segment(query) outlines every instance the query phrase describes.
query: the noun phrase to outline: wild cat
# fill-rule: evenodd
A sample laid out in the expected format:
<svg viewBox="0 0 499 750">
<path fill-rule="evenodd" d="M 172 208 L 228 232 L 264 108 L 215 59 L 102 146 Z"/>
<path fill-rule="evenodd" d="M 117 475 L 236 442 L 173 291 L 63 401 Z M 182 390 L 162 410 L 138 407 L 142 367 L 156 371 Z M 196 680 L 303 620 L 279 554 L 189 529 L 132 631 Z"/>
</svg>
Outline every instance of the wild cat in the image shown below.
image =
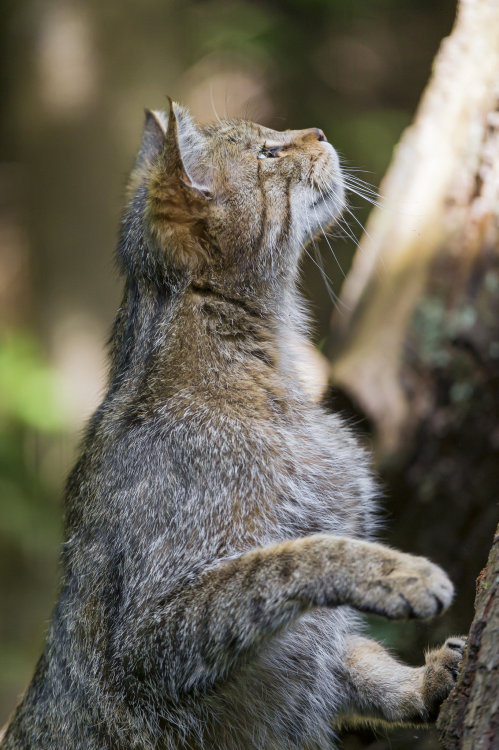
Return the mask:
<svg viewBox="0 0 499 750">
<path fill-rule="evenodd" d="M 147 112 L 142 145 L 132 174 L 117 252 L 126 288 L 112 333 L 109 383 L 106 396 L 89 423 L 79 459 L 67 483 L 61 589 L 44 650 L 31 683 L 7 731 L 3 748 L 206 750 L 335 748 L 337 725 L 367 720 L 418 724 L 431 721 L 453 685 L 464 643 L 456 637 L 426 656 L 426 665 L 416 669 L 397 662 L 380 644 L 363 636 L 357 612 L 372 612 L 391 619 L 430 618 L 449 606 L 454 590 L 444 571 L 423 558 L 404 554 L 373 541 L 375 488 L 367 455 L 343 421 L 310 398 L 301 379 L 298 353 L 304 336 L 303 307 L 296 285 L 303 243 L 339 218 L 345 203 L 343 179 L 336 152 L 319 128 L 279 132 L 245 121 L 225 121 L 201 128 L 184 108 L 172 102 L 169 114 Z"/>
</svg>

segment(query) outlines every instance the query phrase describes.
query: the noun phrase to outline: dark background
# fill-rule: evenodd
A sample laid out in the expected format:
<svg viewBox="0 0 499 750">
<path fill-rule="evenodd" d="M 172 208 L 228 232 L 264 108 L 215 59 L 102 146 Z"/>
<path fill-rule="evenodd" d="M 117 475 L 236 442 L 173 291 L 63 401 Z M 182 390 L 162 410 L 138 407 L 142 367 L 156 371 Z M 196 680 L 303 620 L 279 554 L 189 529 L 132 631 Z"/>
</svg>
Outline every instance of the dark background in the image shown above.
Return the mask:
<svg viewBox="0 0 499 750">
<path fill-rule="evenodd" d="M 119 297 L 119 284 L 112 259 L 124 186 L 140 137 L 144 107 L 165 108 L 167 94 L 189 106 L 201 121 L 241 115 L 278 129 L 321 126 L 349 166 L 367 171 L 362 177 L 377 186 L 403 129 L 410 123 L 440 41 L 451 30 L 456 4 L 449 0 L 302 0 L 228 2 L 193 0 L 3 0 L 0 24 L 1 91 L 0 144 L 0 724 L 7 718 L 29 679 L 42 646 L 44 633 L 56 594 L 58 546 L 61 540 L 61 503 L 64 478 L 74 459 L 79 432 L 102 394 L 105 372 L 105 342 Z M 313 337 L 319 347 L 325 340 L 333 303 L 318 268 L 306 258 L 303 285 L 316 321 Z M 333 291 L 338 292 L 356 245 L 346 234 L 360 235 L 360 225 L 352 218 L 333 243 L 339 266 L 326 246 L 321 251 Z M 394 748 L 436 747 L 433 733 L 406 731 L 348 738 L 348 747 Z M 396 636 L 377 622 L 373 628 L 401 651 L 412 631 L 401 625 Z M 356 197 L 352 202 L 358 222 L 364 223 L 370 206 Z M 421 626 L 431 640 L 441 626 Z"/>
</svg>

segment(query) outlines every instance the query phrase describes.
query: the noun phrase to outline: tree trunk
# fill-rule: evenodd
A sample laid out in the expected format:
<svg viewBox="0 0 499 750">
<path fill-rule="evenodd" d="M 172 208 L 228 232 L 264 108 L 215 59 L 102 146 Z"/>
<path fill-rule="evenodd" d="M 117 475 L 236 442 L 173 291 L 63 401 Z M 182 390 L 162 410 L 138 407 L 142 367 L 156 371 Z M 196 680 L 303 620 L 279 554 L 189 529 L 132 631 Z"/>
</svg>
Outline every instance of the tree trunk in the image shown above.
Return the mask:
<svg viewBox="0 0 499 750">
<path fill-rule="evenodd" d="M 499 526 L 498 526 L 486 568 L 477 579 L 476 612 L 470 631 L 466 650 L 458 682 L 455 689 L 442 708 L 438 722 L 442 743 L 446 750 L 492 750 L 499 747 L 499 552 Z"/>
<path fill-rule="evenodd" d="M 461 0 L 454 31 L 443 43 L 414 122 L 402 138 L 381 189 L 383 206 L 373 211 L 341 293 L 338 311 L 333 318 L 330 345 L 332 356 L 329 397 L 333 406 L 341 406 L 365 417 L 373 437 L 378 466 L 388 486 L 391 542 L 434 559 L 449 570 L 458 590 L 457 605 L 435 631 L 439 638 L 450 631 L 467 631 L 472 615 L 474 579 L 485 563 L 488 546 L 497 521 L 497 488 L 499 484 L 499 257 L 499 3 L 488 0 Z M 496 642 L 487 639 L 490 649 L 485 657 L 483 638 L 479 656 L 497 668 L 499 649 L 496 618 Z M 497 688 L 483 696 L 484 716 L 497 716 Z M 467 722 L 482 682 L 474 677 L 470 686 Z M 477 618 L 471 633 L 469 663 L 480 626 Z M 429 635 L 413 630 L 414 640 L 423 646 Z M 468 699 L 461 686 L 459 710 Z M 477 615 L 480 619 L 483 601 L 479 597 Z M 497 577 L 497 545 L 494 557 Z"/>
</svg>

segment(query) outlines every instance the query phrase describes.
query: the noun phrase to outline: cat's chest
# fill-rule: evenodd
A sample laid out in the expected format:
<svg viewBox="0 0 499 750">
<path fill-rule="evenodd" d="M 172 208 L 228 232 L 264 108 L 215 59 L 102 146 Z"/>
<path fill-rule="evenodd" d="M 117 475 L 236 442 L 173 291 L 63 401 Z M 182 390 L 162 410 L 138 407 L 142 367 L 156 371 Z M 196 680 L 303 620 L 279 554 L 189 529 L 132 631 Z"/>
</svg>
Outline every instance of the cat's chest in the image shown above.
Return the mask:
<svg viewBox="0 0 499 750">
<path fill-rule="evenodd" d="M 305 421 L 291 429 L 275 429 L 273 438 L 262 452 L 273 458 L 262 469 L 264 477 L 259 499 L 247 497 L 251 508 L 260 505 L 257 511 L 261 517 L 261 526 L 274 538 L 286 538 L 317 533 L 350 534 L 362 534 L 358 521 L 362 514 L 363 494 L 358 478 L 362 470 L 358 463 L 358 456 L 350 453 L 340 434 L 332 435 L 326 430 L 316 429 Z"/>
<path fill-rule="evenodd" d="M 161 491 L 156 493 L 160 512 L 165 516 L 164 525 L 176 540 L 188 539 L 192 548 L 200 544 L 216 555 L 235 549 L 239 551 L 281 540 L 318 533 L 365 535 L 363 504 L 369 502 L 361 478 L 365 471 L 357 446 L 342 426 L 331 423 L 327 414 L 308 415 L 306 411 L 288 412 L 283 419 L 252 419 L 248 408 L 248 416 L 243 420 L 230 415 L 223 419 L 180 421 L 168 431 L 168 441 L 162 441 L 157 476 Z M 141 470 L 150 473 L 150 462 L 141 466 Z"/>
</svg>

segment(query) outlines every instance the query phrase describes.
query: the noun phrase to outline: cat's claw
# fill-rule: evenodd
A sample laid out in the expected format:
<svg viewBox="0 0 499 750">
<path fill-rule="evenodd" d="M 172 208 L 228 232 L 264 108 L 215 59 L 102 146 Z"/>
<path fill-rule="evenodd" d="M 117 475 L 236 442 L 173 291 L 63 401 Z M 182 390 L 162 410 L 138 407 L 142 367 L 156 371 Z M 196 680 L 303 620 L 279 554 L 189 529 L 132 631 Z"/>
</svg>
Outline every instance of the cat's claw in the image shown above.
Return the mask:
<svg viewBox="0 0 499 750">
<path fill-rule="evenodd" d="M 466 637 L 449 637 L 440 648 L 428 652 L 425 659 L 426 663 L 423 680 L 422 693 L 429 720 L 435 719 L 440 706 L 455 685 L 466 644 Z"/>
</svg>

